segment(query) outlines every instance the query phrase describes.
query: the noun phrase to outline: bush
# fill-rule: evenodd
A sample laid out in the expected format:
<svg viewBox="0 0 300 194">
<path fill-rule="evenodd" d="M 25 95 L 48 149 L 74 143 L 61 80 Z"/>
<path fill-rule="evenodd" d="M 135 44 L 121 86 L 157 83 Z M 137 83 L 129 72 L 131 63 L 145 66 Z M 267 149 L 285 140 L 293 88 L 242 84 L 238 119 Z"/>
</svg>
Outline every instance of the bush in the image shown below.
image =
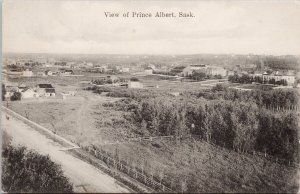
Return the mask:
<svg viewBox="0 0 300 194">
<path fill-rule="evenodd" d="M 133 77 L 129 80 L 132 81 L 139 81 L 139 79 L 135 77 Z"/>
<path fill-rule="evenodd" d="M 15 147 L 8 145 L 3 148 L 2 155 L 2 187 L 3 191 L 8 192 L 26 192 L 31 193 L 36 192 L 40 193 L 49 192 L 64 192 L 69 193 L 73 192 L 72 184 L 69 181 L 63 174 L 61 167 L 50 160 L 49 156 L 44 156 L 32 151 L 28 151 L 25 147 Z"/>
<path fill-rule="evenodd" d="M 10 98 L 11 101 L 16 101 L 21 100 L 21 93 L 19 92 L 15 92 Z"/>
</svg>

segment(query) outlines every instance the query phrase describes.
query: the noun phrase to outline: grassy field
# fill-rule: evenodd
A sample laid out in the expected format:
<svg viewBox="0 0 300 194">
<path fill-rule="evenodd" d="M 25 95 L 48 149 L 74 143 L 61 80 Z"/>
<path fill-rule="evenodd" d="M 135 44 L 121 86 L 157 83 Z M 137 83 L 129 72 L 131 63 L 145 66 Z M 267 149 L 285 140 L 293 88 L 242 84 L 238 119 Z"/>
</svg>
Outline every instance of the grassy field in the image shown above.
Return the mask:
<svg viewBox="0 0 300 194">
<path fill-rule="evenodd" d="M 24 116 L 26 116 L 26 112 L 29 112 L 29 119 L 30 119 L 54 131 L 58 134 L 78 143 L 86 144 L 93 143 L 98 143 L 103 141 L 116 139 L 116 136 L 122 136 L 122 130 L 112 133 L 113 124 L 112 123 L 118 119 L 122 120 L 121 114 L 116 111 L 105 110 L 107 109 L 101 105 L 104 103 L 113 102 L 119 99 L 104 97 L 85 91 L 81 91 L 74 97 L 69 97 L 65 100 L 54 98 L 39 100 L 26 100 L 18 102 L 9 102 L 8 106 L 15 111 Z"/>
<path fill-rule="evenodd" d="M 164 80 L 161 76 L 153 75 L 147 75 L 149 76 L 138 77 L 138 78 L 143 84 L 145 88 L 149 88 L 154 89 L 160 91 L 177 92 L 192 91 L 205 89 L 213 87 L 210 85 L 206 85 L 209 83 L 205 82 L 191 82 L 181 81 L 175 78 L 171 78 L 170 80 Z M 212 83 L 215 83 L 215 81 L 212 81 Z"/>
<path fill-rule="evenodd" d="M 269 161 L 261 157 L 249 155 L 243 155 L 210 145 L 205 142 L 198 141 L 186 140 L 176 144 L 174 142 L 160 141 L 153 142 L 138 142 L 112 146 L 102 146 L 102 149 L 109 152 L 125 161 L 129 160 L 129 164 L 140 167 L 144 165 L 144 170 L 149 173 L 153 173 L 159 177 L 159 173 L 163 173 L 167 179 L 171 181 L 173 190 L 181 191 L 182 182 L 186 182 L 187 187 L 185 191 L 190 192 L 268 192 L 296 192 L 298 187 L 298 178 L 297 169 L 284 166 Z"/>
</svg>

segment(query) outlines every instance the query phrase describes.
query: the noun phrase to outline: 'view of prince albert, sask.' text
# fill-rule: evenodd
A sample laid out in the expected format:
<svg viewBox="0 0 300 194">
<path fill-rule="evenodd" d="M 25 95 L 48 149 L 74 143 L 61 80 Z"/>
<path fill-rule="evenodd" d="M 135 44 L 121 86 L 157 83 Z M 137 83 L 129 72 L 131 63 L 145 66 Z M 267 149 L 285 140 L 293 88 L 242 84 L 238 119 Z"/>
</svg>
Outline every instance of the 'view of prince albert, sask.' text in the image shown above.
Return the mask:
<svg viewBox="0 0 300 194">
<path fill-rule="evenodd" d="M 58 193 L 227 193 L 296 193 L 299 189 L 299 137 L 300 39 L 300 4 L 294 1 L 113 1 L 11 1 L 3 2 L 3 36 L 1 129 L 2 129 L 1 192 Z"/>
</svg>

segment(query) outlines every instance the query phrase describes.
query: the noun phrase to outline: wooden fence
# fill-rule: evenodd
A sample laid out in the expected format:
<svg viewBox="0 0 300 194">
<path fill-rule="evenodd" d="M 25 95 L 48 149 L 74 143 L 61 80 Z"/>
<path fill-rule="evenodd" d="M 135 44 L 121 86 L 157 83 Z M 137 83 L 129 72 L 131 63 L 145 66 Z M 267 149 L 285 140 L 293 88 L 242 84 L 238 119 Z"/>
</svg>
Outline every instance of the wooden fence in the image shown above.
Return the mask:
<svg viewBox="0 0 300 194">
<path fill-rule="evenodd" d="M 134 179 L 147 186 L 159 192 L 176 193 L 172 189 L 164 184 L 165 180 L 158 181 L 158 178 L 151 176 L 149 176 L 145 173 L 139 168 L 130 166 L 127 162 L 111 157 L 108 153 L 103 150 L 96 149 L 94 146 L 84 146 L 86 147 L 81 147 L 85 150 L 90 154 L 106 163 L 109 166 L 113 167 Z"/>
</svg>

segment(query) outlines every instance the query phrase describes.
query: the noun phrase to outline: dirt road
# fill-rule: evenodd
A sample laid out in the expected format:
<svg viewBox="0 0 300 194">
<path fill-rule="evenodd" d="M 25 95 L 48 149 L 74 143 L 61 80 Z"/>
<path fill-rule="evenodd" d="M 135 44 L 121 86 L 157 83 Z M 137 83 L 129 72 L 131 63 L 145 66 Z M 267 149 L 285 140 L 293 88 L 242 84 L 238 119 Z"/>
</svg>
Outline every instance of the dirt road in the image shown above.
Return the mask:
<svg viewBox="0 0 300 194">
<path fill-rule="evenodd" d="M 35 150 L 41 154 L 47 155 L 48 154 L 53 161 L 61 165 L 64 172 L 67 177 L 69 177 L 74 186 L 74 192 L 96 192 L 103 193 L 101 192 L 110 193 L 124 193 L 130 192 L 126 187 L 121 185 L 118 181 L 97 169 L 93 166 L 63 151 L 64 147 L 36 131 L 19 120 L 15 119 L 10 116 L 9 121 L 5 117 L 6 113 L 2 113 L 2 129 L 6 131 L 13 139 L 11 144 L 17 145 L 21 145 L 25 146 L 29 149 Z"/>
</svg>

